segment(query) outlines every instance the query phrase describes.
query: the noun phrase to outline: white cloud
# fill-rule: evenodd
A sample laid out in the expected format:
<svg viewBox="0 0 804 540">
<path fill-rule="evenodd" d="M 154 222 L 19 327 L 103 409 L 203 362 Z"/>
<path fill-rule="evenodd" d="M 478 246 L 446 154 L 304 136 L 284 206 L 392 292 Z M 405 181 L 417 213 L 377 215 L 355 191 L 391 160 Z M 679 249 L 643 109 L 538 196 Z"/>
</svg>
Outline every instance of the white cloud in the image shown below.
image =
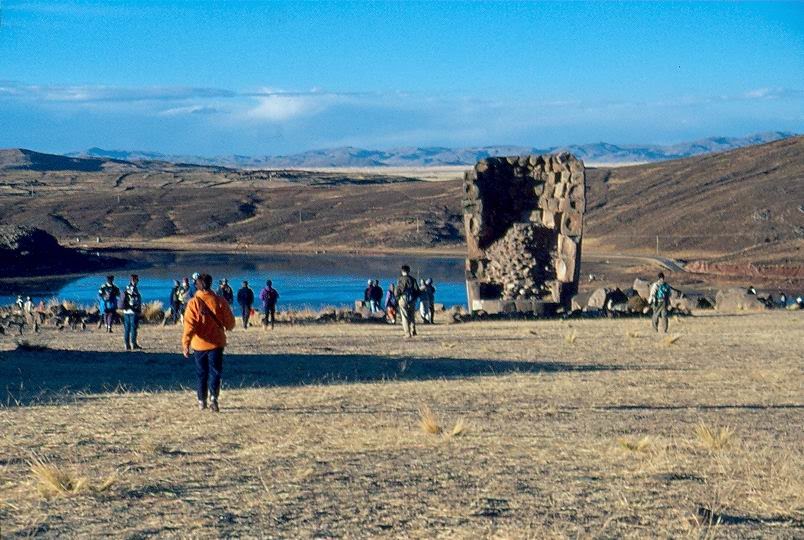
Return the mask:
<svg viewBox="0 0 804 540">
<path fill-rule="evenodd" d="M 353 101 L 356 94 L 347 94 L 331 93 L 315 90 L 306 93 L 277 91 L 269 89 L 264 89 L 259 92 L 250 95 L 256 98 L 257 104 L 246 111 L 244 117 L 253 120 L 271 122 L 285 122 L 299 117 L 316 115 L 336 105 Z"/>
</svg>

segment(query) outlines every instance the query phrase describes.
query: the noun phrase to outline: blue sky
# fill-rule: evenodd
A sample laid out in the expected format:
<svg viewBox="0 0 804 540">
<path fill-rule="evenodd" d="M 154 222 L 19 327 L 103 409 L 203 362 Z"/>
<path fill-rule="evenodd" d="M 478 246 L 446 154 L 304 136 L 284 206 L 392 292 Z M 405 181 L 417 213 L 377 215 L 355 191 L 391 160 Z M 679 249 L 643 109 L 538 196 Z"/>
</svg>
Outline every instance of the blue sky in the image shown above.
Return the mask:
<svg viewBox="0 0 804 540">
<path fill-rule="evenodd" d="M 740 135 L 767 130 L 804 131 L 804 3 L 616 3 L 366 2 L 44 1 L 0 0 L 0 146 L 64 152 L 92 147 L 200 154 L 279 154 L 346 145 L 372 148 L 509 144 L 539 146 L 602 141 L 618 143 L 669 143 L 715 135 Z"/>
</svg>

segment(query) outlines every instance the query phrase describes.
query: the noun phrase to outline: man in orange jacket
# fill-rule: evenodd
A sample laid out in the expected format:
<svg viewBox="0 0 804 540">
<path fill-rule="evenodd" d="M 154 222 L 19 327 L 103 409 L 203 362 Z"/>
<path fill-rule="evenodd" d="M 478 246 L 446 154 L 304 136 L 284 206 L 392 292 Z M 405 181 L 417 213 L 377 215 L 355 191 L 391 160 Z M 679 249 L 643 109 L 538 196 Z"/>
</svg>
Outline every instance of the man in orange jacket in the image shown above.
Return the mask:
<svg viewBox="0 0 804 540">
<path fill-rule="evenodd" d="M 224 347 L 226 343 L 226 330 L 231 331 L 235 325 L 235 320 L 227 301 L 211 291 L 212 277 L 208 274 L 200 274 L 195 281 L 197 292 L 187 305 L 184 314 L 182 345 L 184 357 L 189 358 L 191 350 L 193 351 L 198 379 L 197 396 L 200 410 L 207 409 L 207 393 L 209 392 L 210 403 L 209 407 L 214 413 L 219 411 L 218 398 L 220 389 Z"/>
</svg>

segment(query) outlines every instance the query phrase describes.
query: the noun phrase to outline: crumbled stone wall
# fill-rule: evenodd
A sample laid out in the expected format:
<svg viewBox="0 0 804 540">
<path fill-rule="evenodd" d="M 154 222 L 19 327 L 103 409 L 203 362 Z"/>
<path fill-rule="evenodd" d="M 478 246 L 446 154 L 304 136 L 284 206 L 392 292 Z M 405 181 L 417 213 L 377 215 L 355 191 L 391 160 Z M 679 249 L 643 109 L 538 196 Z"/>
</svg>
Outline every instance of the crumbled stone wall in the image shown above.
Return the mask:
<svg viewBox="0 0 804 540">
<path fill-rule="evenodd" d="M 585 171 L 583 163 L 567 152 L 553 155 L 489 158 L 481 161 L 465 175 L 463 205 L 468 251 L 466 275 L 470 309 L 492 312 L 512 310 L 521 311 L 537 310 L 535 302 L 568 305 L 577 291 L 580 268 L 581 242 L 585 204 Z"/>
</svg>

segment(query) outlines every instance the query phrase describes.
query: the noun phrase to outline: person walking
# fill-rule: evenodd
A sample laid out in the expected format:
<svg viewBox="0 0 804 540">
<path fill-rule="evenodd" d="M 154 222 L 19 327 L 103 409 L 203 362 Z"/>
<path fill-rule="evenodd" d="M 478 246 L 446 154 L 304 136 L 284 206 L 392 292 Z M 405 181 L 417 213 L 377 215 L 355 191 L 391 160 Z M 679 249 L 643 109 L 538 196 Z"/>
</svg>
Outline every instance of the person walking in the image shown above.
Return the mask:
<svg viewBox="0 0 804 540">
<path fill-rule="evenodd" d="M 228 302 L 230 306 L 233 304 L 234 298 L 234 294 L 232 288 L 230 287 L 226 278 L 224 278 L 220 281 L 218 290 L 216 294 L 222 297 Z"/>
<path fill-rule="evenodd" d="M 672 292 L 671 286 L 666 282 L 663 272 L 659 272 L 657 280 L 651 286 L 649 296 L 649 303 L 652 307 L 652 324 L 653 328 L 657 333 L 659 330 L 659 324 L 661 320 L 663 332 L 667 334 L 668 328 L 668 315 L 670 299 Z"/>
<path fill-rule="evenodd" d="M 102 305 L 102 319 L 108 333 L 112 333 L 112 327 L 116 315 L 120 293 L 119 289 L 114 283 L 114 275 L 107 275 L 107 281 L 100 288 L 98 294 L 100 305 Z"/>
<path fill-rule="evenodd" d="M 402 321 L 403 332 L 406 338 L 410 338 L 416 335 L 415 311 L 416 307 L 416 301 L 418 294 L 418 286 L 415 278 L 410 275 L 410 267 L 404 264 L 401 268 L 401 274 L 397 282 L 395 289 L 395 293 Z"/>
<path fill-rule="evenodd" d="M 133 273 L 130 277 L 130 282 L 123 294 L 122 301 L 124 336 L 124 343 L 126 351 L 133 350 L 138 350 L 142 349 L 137 340 L 139 320 L 142 306 L 142 299 L 138 287 L 138 275 Z"/>
<path fill-rule="evenodd" d="M 219 397 L 223 364 L 223 356 L 226 343 L 226 331 L 231 331 L 235 326 L 235 319 L 227 302 L 212 291 L 212 277 L 204 272 L 194 281 L 198 292 L 189 302 L 185 311 L 182 339 L 182 349 L 185 358 L 189 358 L 192 351 L 195 359 L 197 379 L 197 397 L 199 410 L 207 409 L 207 398 L 209 398 L 209 409 L 214 412 L 219 412 Z"/>
<path fill-rule="evenodd" d="M 237 294 L 237 301 L 240 306 L 243 327 L 245 330 L 248 326 L 252 308 L 254 301 L 254 292 L 249 286 L 248 281 L 243 281 L 242 285 Z"/>
<path fill-rule="evenodd" d="M 276 306 L 279 297 L 279 293 L 272 286 L 272 281 L 267 279 L 265 288 L 263 288 L 260 294 L 260 298 L 262 302 L 264 311 L 263 325 L 266 329 L 270 323 L 270 329 L 274 329 Z"/>
</svg>

